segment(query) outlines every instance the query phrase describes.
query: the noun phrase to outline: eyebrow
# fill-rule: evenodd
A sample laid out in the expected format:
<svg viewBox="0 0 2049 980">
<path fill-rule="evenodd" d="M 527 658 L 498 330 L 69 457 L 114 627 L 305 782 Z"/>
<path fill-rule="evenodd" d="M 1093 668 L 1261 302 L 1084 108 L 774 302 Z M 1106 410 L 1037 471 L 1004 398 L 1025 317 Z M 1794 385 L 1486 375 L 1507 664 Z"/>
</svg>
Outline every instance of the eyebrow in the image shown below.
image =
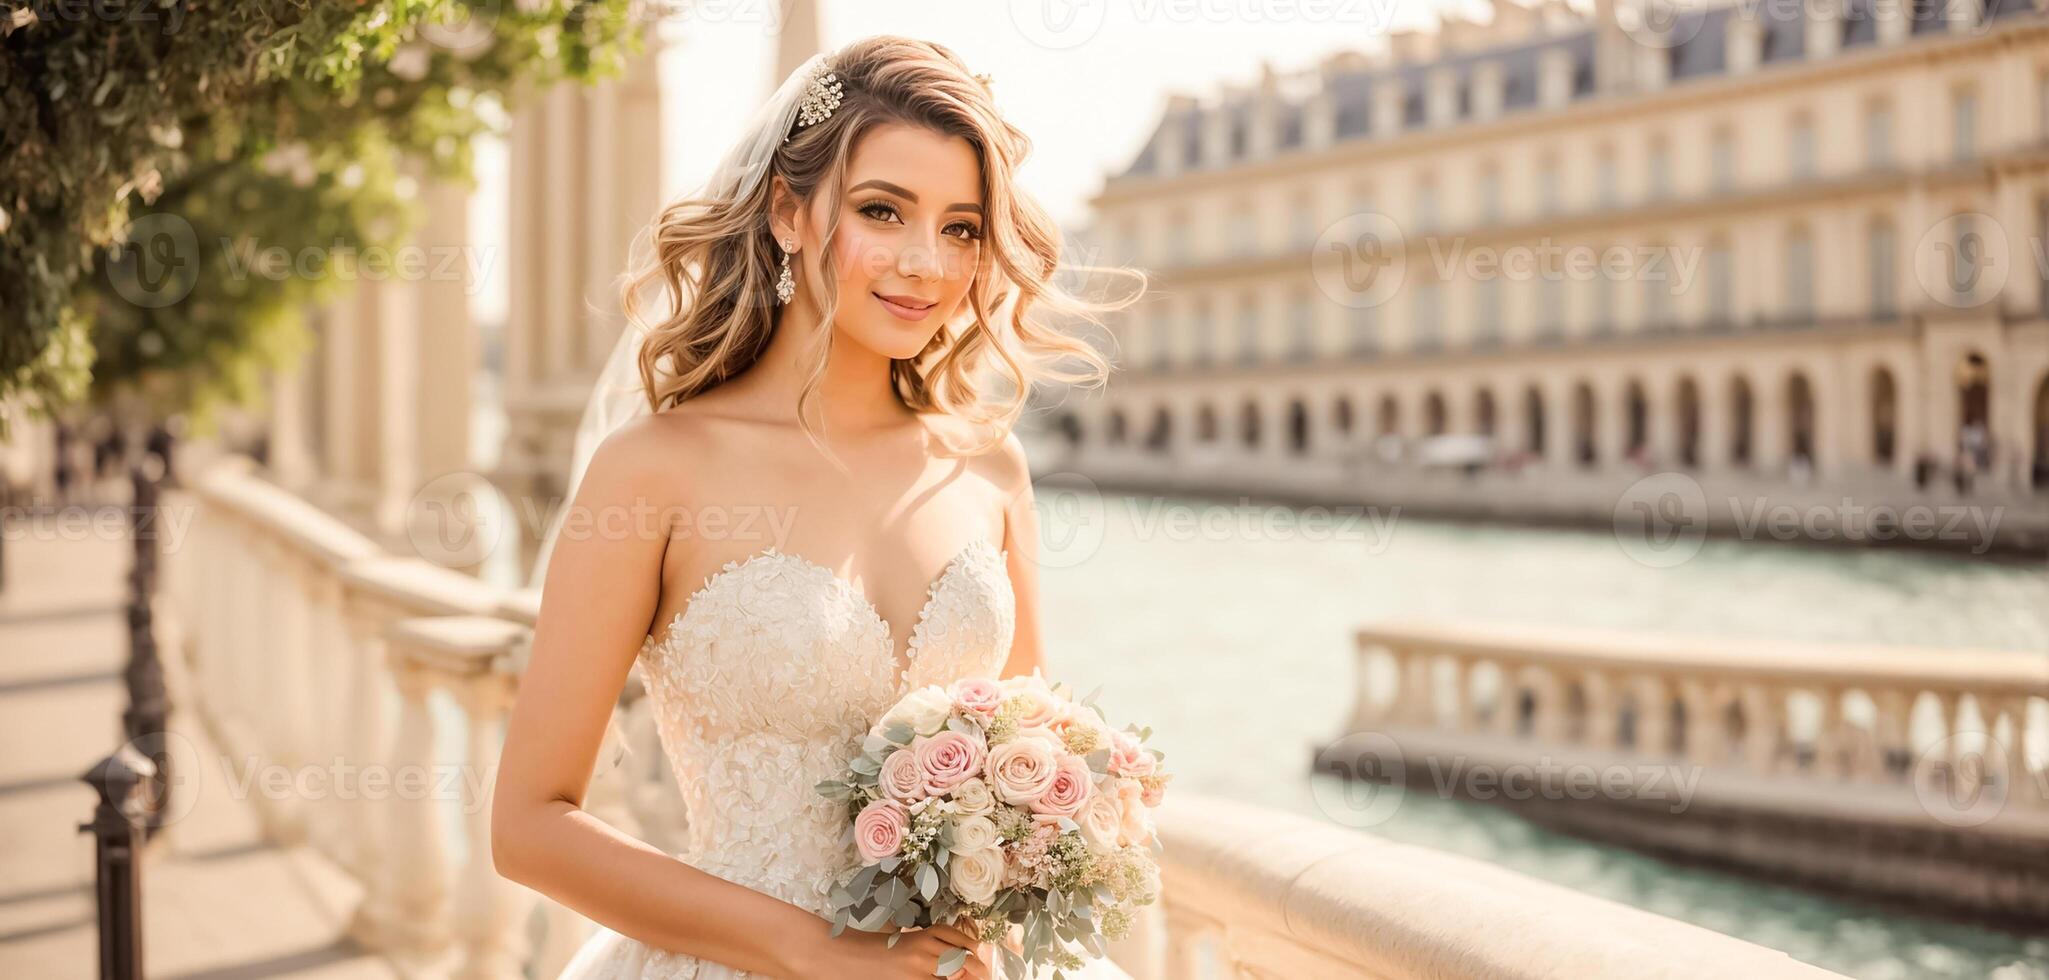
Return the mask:
<svg viewBox="0 0 2049 980">
<path fill-rule="evenodd" d="M 900 186 L 881 179 L 872 179 L 862 182 L 849 189 L 848 193 L 854 193 L 866 188 L 873 187 L 881 189 L 901 197 L 913 203 L 917 203 L 919 199 L 916 194 Z M 946 212 L 962 211 L 979 215 L 983 209 L 978 205 L 971 203 L 957 203 L 944 208 Z"/>
</svg>

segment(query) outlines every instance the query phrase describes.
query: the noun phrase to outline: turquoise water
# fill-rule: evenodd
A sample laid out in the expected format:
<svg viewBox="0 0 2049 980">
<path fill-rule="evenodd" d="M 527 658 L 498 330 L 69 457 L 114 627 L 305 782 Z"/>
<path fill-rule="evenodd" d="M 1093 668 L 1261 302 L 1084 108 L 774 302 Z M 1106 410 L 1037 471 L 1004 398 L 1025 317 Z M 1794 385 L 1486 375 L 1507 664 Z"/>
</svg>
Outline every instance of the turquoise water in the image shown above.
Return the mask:
<svg viewBox="0 0 2049 980">
<path fill-rule="evenodd" d="M 1631 560 L 1609 532 L 1460 525 L 1403 518 L 1284 526 L 1316 512 L 1225 502 L 1039 490 L 1044 548 L 1039 616 L 1052 673 L 1085 691 L 1099 683 L 1112 720 L 1150 723 L 1180 787 L 1322 817 L 1308 771 L 1316 747 L 1342 733 L 1355 681 L 1349 630 L 1368 620 L 1399 617 L 1488 624 L 1546 624 L 1706 635 L 2006 649 L 2018 656 L 2049 656 L 2049 565 L 1900 550 L 1827 549 L 1711 540 L 1691 560 L 1671 569 L 1648 568 Z M 1371 832 L 1493 862 L 1526 874 L 1777 948 L 1807 962 L 1866 980 L 1918 977 L 2049 978 L 2049 937 L 2026 937 L 1879 910 L 1555 835 L 1495 808 L 1407 794 L 1396 814 Z"/>
</svg>

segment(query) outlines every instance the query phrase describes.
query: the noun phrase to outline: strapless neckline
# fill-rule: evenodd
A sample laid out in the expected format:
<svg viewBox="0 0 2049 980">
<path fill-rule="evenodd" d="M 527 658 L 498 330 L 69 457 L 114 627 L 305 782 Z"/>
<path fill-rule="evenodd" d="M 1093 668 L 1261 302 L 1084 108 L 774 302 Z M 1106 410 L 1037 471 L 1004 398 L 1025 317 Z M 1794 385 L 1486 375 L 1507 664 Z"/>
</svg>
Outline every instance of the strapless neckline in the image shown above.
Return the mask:
<svg viewBox="0 0 2049 980">
<path fill-rule="evenodd" d="M 772 545 L 727 562 L 720 568 L 709 574 L 661 632 L 648 634 L 645 643 L 666 643 L 700 606 L 699 600 L 741 571 L 759 562 L 783 561 L 823 579 L 844 597 L 850 600 L 875 627 L 885 641 L 899 690 L 911 671 L 928 621 L 939 593 L 970 557 L 994 551 L 999 568 L 1007 568 L 1007 549 L 998 547 L 985 538 L 975 537 L 959 548 L 928 585 L 926 596 L 915 616 L 909 637 L 901 654 L 897 651 L 897 631 L 862 589 L 823 564 Z"/>
</svg>

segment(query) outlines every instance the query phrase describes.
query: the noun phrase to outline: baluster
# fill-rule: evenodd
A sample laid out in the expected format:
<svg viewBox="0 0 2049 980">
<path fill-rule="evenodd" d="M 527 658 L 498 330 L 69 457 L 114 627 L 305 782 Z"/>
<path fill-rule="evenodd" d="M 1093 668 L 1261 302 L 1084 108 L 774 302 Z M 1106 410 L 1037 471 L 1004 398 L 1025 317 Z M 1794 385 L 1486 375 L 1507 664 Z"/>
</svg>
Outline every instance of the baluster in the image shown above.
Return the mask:
<svg viewBox="0 0 2049 980">
<path fill-rule="evenodd" d="M 404 961 L 429 962 L 444 952 L 449 941 L 447 859 L 434 788 L 434 735 L 428 700 L 430 678 L 423 668 L 393 656 L 392 676 L 400 695 L 399 723 L 389 764 L 393 768 L 377 803 L 383 819 L 382 851 L 371 856 L 365 894 L 349 934 L 369 948 L 384 951 Z M 428 792 L 418 792 L 423 782 Z"/>
<path fill-rule="evenodd" d="M 1606 751 L 1617 749 L 1620 707 L 1615 681 L 1606 671 L 1587 671 L 1582 678 L 1582 689 L 1585 699 L 1583 737 L 1590 748 Z"/>
<path fill-rule="evenodd" d="M 2039 775 L 2030 768 L 2027 753 L 2027 729 L 2029 702 L 2026 695 L 2010 695 L 1996 701 L 2009 726 L 2009 734 L 2005 740 L 2006 776 L 2011 781 L 2007 798 L 2009 802 L 2024 805 L 2039 805 L 2045 800 L 2045 782 L 2049 782 L 2049 770 Z"/>
<path fill-rule="evenodd" d="M 1975 796 L 1984 778 L 1985 759 L 1983 752 L 1992 750 L 1986 748 L 1975 755 L 1967 745 L 1963 707 L 1965 695 L 1960 691 L 1951 691 L 1940 696 L 1945 718 L 1945 758 L 1951 792 L 1956 799 L 1967 799 Z"/>
<path fill-rule="evenodd" d="M 1402 677 L 1397 715 L 1404 722 L 1420 726 L 1434 725 L 1436 713 L 1431 673 L 1433 658 L 1427 650 L 1410 649 L 1401 652 Z"/>
<path fill-rule="evenodd" d="M 1697 765 L 1704 765 L 1716 762 L 1722 753 L 1720 742 L 1721 719 L 1714 717 L 1714 702 L 1708 681 L 1694 677 L 1683 677 L 1678 682 L 1679 697 L 1685 712 L 1682 752 L 1684 760 Z"/>
<path fill-rule="evenodd" d="M 1202 969 L 1202 947 L 1218 934 L 1214 920 L 1193 913 L 1181 904 L 1167 901 L 1164 907 L 1164 918 L 1166 925 L 1166 950 L 1164 980 L 1197 980 L 1205 975 Z M 1220 948 L 1217 955 L 1221 967 L 1228 958 Z"/>
<path fill-rule="evenodd" d="M 1565 684 L 1553 668 L 1532 666 L 1525 669 L 1526 684 L 1534 692 L 1531 732 L 1533 738 L 1544 743 L 1559 743 L 1563 741 L 1569 718 L 1564 696 Z"/>
<path fill-rule="evenodd" d="M 1671 705 L 1665 680 L 1655 675 L 1643 675 L 1634 682 L 1638 711 L 1636 723 L 1636 749 L 1638 753 L 1655 758 L 1669 757 L 1672 742 Z"/>
<path fill-rule="evenodd" d="M 1814 747 L 1815 756 L 1814 771 L 1816 776 L 1826 778 L 1841 778 L 1847 775 L 1845 761 L 1845 741 L 1842 736 L 1842 692 L 1840 688 L 1824 686 L 1815 692 L 1820 703 Z"/>
<path fill-rule="evenodd" d="M 1906 691 L 1894 688 L 1876 690 L 1872 695 L 1875 712 L 1874 732 L 1882 762 L 1883 781 L 1889 783 L 1912 781 L 1912 751 L 1909 740 L 1909 725 L 1913 700 Z"/>
<path fill-rule="evenodd" d="M 1741 687 L 1740 698 L 1746 723 L 1742 751 L 1742 757 L 1747 768 L 1760 775 L 1771 775 L 1775 770 L 1783 726 L 1780 710 L 1781 699 L 1775 696 L 1777 689 L 1768 689 L 1763 683 L 1746 683 Z"/>
<path fill-rule="evenodd" d="M 381 764 L 388 759 L 389 710 L 387 704 L 386 646 L 381 609 L 375 600 L 346 590 L 343 610 L 350 642 L 350 683 L 347 696 L 354 738 L 349 760 L 359 768 Z M 362 793 L 350 805 L 352 830 L 346 865 L 360 880 L 369 878 L 379 858 L 383 838 L 379 807 Z"/>
<path fill-rule="evenodd" d="M 491 846 L 490 798 L 499 766 L 502 735 L 500 726 L 513 700 L 511 678 L 493 673 L 467 679 L 459 691 L 468 722 L 468 773 L 463 785 L 468 853 L 460 877 L 456 932 L 464 952 L 457 976 L 461 980 L 485 980 L 518 975 L 528 955 L 523 913 L 530 907 L 524 890 L 497 874 Z"/>
<path fill-rule="evenodd" d="M 1452 715 L 1456 729 L 1462 733 L 1471 733 L 1481 729 L 1477 699 L 1473 689 L 1479 662 L 1461 655 L 1453 657 L 1451 662 L 1452 684 Z"/>
</svg>

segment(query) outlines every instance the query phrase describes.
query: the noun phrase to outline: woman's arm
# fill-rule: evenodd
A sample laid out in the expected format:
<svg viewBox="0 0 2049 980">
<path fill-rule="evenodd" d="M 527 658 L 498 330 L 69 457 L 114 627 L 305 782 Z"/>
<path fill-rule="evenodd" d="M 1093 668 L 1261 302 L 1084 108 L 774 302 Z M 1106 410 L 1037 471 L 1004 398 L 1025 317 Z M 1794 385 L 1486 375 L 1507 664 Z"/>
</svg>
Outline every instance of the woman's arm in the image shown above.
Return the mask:
<svg viewBox="0 0 2049 980">
<path fill-rule="evenodd" d="M 661 430 L 675 421 L 643 416 L 609 436 L 594 453 L 551 557 L 530 659 L 508 725 L 493 797 L 492 852 L 497 871 L 614 930 L 658 948 L 680 951 L 749 971 L 780 976 L 804 976 L 828 939 L 829 923 L 805 909 L 700 870 L 603 822 L 582 809 L 603 733 L 657 608 L 669 527 L 648 514 L 669 514 L 670 480 L 657 460 L 675 458 L 675 440 Z"/>
<path fill-rule="evenodd" d="M 1003 458 L 1004 490 L 1007 502 L 1004 507 L 1004 546 L 1008 551 L 1008 572 L 1015 600 L 1015 626 L 1011 651 L 998 677 L 1025 675 L 1044 668 L 1043 644 L 1039 628 L 1038 603 L 1038 529 L 1028 461 L 1020 441 L 1014 432 L 1008 434 L 1001 452 Z"/>
</svg>

